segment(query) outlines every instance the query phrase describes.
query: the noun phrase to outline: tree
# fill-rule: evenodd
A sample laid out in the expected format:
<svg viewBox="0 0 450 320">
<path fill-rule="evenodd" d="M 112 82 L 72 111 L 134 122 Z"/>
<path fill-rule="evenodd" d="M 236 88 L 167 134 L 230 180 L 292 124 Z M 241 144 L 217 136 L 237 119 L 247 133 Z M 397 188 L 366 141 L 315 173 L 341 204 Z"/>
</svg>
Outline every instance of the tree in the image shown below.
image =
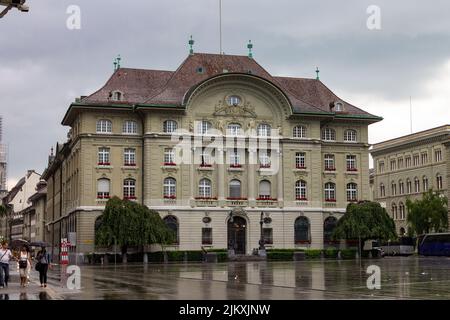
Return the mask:
<svg viewBox="0 0 450 320">
<path fill-rule="evenodd" d="M 1 205 L 0 206 L 0 228 L 4 227 L 3 226 L 3 222 L 4 218 L 8 217 L 7 216 L 7 211 L 5 206 Z"/>
<path fill-rule="evenodd" d="M 396 238 L 395 224 L 386 211 L 378 202 L 362 201 L 358 203 L 350 203 L 347 207 L 345 214 L 338 222 L 332 236 L 333 239 L 359 239 L 359 248 L 361 252 L 361 246 L 364 241 L 370 239 L 374 239 L 387 240 Z"/>
<path fill-rule="evenodd" d="M 447 230 L 448 224 L 448 199 L 444 196 L 432 190 L 428 190 L 423 196 L 421 200 L 413 200 L 407 199 L 406 204 L 408 211 L 407 221 L 410 228 L 410 233 L 417 235 L 428 233 L 432 231 L 437 232 L 441 232 Z"/>
<path fill-rule="evenodd" d="M 117 245 L 121 246 L 124 262 L 126 262 L 126 255 L 128 246 L 137 246 L 142 247 L 149 244 L 164 244 L 171 243 L 174 238 L 172 231 L 167 227 L 157 212 L 149 209 L 147 207 L 128 200 L 122 200 L 117 197 L 113 197 L 107 202 L 105 210 L 96 227 L 95 240 L 97 245 L 107 245 L 105 246 Z"/>
</svg>

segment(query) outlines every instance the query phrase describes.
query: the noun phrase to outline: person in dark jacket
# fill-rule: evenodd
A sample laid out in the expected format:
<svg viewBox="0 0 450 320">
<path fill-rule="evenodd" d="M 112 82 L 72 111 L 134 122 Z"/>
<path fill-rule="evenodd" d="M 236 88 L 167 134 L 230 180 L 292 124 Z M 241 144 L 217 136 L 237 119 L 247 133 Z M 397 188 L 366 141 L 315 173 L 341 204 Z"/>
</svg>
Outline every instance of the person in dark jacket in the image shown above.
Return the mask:
<svg viewBox="0 0 450 320">
<path fill-rule="evenodd" d="M 51 264 L 50 254 L 47 252 L 45 247 L 42 247 L 40 251 L 38 253 L 36 257 L 37 263 L 39 264 L 38 268 L 40 280 L 41 287 L 47 287 L 47 275 L 48 269 Z"/>
</svg>

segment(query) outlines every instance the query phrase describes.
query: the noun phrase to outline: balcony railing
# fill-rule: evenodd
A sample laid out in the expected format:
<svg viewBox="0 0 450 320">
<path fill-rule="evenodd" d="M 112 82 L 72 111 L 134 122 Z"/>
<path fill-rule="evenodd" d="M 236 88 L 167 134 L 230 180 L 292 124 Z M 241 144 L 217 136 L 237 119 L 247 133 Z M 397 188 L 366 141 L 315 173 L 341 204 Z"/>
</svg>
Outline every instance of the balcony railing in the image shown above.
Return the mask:
<svg viewBox="0 0 450 320">
<path fill-rule="evenodd" d="M 247 198 L 236 198 L 230 197 L 228 198 L 227 199 L 227 205 L 230 206 L 247 206 Z"/>
<path fill-rule="evenodd" d="M 260 197 L 256 199 L 258 208 L 259 207 L 275 207 L 278 203 L 277 199 L 275 198 Z"/>
<path fill-rule="evenodd" d="M 196 206 L 203 207 L 213 207 L 217 206 L 217 197 L 196 197 L 195 200 Z"/>
</svg>

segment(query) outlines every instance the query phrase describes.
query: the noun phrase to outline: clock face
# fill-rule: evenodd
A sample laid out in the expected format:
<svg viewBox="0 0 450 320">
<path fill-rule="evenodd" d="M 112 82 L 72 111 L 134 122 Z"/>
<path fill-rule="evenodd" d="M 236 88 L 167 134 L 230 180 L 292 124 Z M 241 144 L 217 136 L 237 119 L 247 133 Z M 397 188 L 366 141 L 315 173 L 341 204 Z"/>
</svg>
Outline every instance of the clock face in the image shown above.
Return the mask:
<svg viewBox="0 0 450 320">
<path fill-rule="evenodd" d="M 269 217 L 265 217 L 267 218 L 264 218 L 264 223 L 266 224 L 270 224 L 272 221 L 273 220 Z"/>
<path fill-rule="evenodd" d="M 209 217 L 204 217 L 202 221 L 204 222 L 202 223 L 210 223 L 211 222 L 211 218 Z"/>
</svg>

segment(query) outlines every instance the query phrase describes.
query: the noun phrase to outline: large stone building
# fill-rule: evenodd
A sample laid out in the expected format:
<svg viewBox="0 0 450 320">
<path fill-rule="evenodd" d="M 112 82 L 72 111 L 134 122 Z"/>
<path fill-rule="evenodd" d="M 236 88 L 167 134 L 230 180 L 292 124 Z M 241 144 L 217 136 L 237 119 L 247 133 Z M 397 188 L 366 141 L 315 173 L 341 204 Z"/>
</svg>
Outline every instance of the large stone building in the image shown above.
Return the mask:
<svg viewBox="0 0 450 320">
<path fill-rule="evenodd" d="M 250 56 L 241 56 L 191 53 L 176 71 L 164 71 L 118 68 L 101 89 L 72 103 L 61 123 L 70 127 L 69 141 L 57 146 L 56 154 L 43 175 L 48 184 L 47 214 L 47 240 L 52 241 L 57 249 L 60 239 L 72 234 L 76 240 L 72 251 L 82 253 L 94 251 L 94 225 L 109 198 L 114 195 L 136 201 L 158 211 L 169 226 L 177 231 L 178 239 L 171 249 L 198 250 L 202 247 L 222 248 L 233 247 L 237 253 L 249 254 L 259 245 L 261 221 L 267 246 L 277 248 L 311 247 L 320 249 L 329 242 L 332 229 L 350 201 L 369 199 L 369 160 L 368 125 L 382 119 L 358 108 L 338 97 L 318 79 L 273 77 Z"/>
<path fill-rule="evenodd" d="M 384 205 L 396 224 L 397 232 L 401 235 L 407 233 L 407 216 L 406 199 L 420 199 L 423 193 L 430 189 L 437 190 L 448 197 L 450 196 L 450 124 L 375 144 L 371 152 L 373 157 L 375 170 L 374 181 L 374 199 Z"/>
<path fill-rule="evenodd" d="M 7 191 L 6 181 L 7 179 L 7 147 L 3 142 L 3 120 L 1 116 L 0 117 L 0 199 L 1 199 L 6 195 Z"/>
</svg>

